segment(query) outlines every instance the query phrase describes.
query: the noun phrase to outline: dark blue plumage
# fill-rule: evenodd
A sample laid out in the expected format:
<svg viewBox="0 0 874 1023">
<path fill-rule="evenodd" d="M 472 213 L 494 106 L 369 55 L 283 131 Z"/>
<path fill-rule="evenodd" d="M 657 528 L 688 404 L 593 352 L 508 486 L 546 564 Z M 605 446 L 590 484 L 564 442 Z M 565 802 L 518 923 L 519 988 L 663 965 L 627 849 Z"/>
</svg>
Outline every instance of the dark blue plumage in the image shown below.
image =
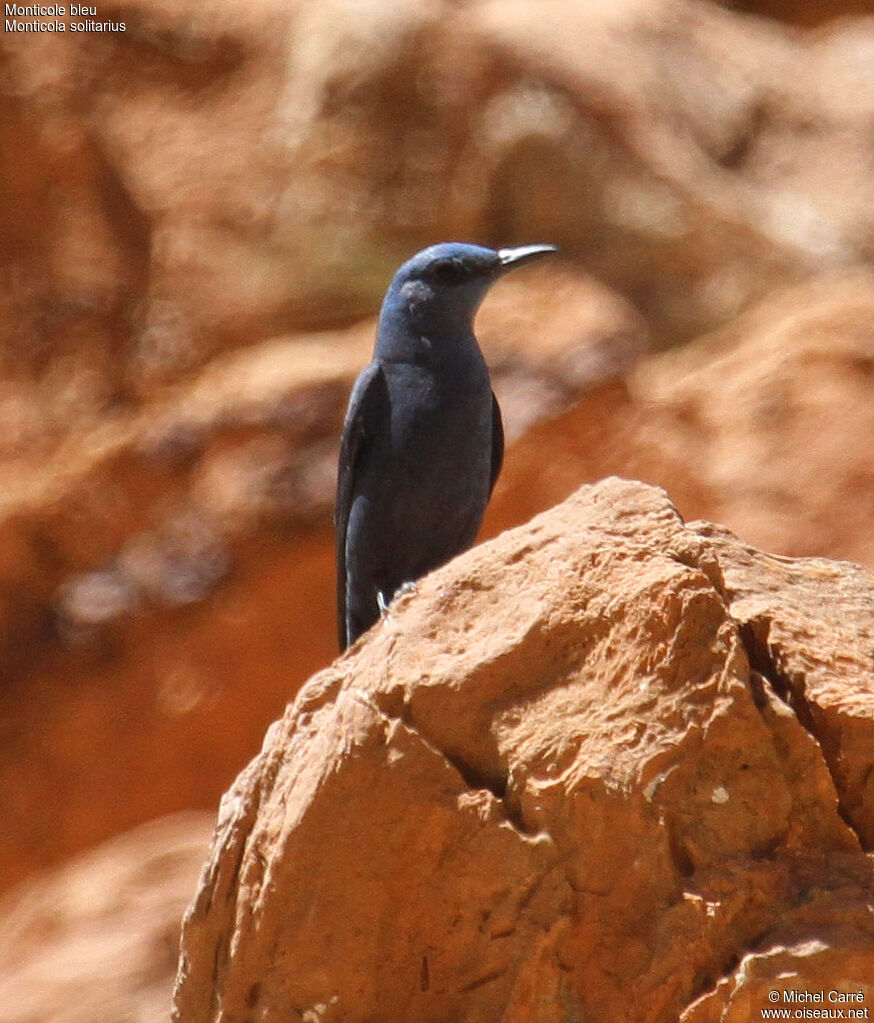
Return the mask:
<svg viewBox="0 0 874 1023">
<path fill-rule="evenodd" d="M 421 251 L 398 270 L 386 294 L 379 319 L 374 356 L 354 386 L 346 416 L 340 452 L 336 509 L 338 626 L 341 651 L 375 622 L 398 588 L 441 565 L 473 543 L 503 459 L 503 434 L 499 408 L 492 392 L 488 371 L 473 331 L 473 318 L 489 287 L 506 271 L 555 249 L 541 245 L 496 251 L 473 245 L 446 242 Z"/>
</svg>

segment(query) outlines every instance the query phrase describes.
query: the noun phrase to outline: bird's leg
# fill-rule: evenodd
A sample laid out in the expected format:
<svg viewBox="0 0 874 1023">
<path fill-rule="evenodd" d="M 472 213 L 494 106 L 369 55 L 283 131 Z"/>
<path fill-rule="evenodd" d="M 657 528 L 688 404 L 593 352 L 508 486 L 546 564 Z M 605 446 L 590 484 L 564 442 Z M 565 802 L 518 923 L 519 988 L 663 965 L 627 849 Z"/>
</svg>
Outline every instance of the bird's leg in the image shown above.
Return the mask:
<svg viewBox="0 0 874 1023">
<path fill-rule="evenodd" d="M 386 601 L 385 596 L 382 590 L 377 589 L 376 593 L 377 601 L 380 617 L 384 618 L 388 615 L 389 603 L 391 603 Z"/>
</svg>

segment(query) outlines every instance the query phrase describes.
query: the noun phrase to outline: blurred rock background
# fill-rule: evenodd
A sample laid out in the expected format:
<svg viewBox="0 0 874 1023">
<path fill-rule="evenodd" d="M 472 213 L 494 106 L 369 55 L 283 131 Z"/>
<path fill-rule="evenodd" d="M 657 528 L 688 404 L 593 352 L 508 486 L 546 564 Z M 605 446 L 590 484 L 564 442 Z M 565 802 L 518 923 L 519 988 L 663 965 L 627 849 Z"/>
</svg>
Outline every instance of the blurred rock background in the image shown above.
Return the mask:
<svg viewBox="0 0 874 1023">
<path fill-rule="evenodd" d="M 15 953 L 0 951 L 0 1017 L 12 1020 L 158 1020 L 173 971 L 177 915 L 195 881 L 217 801 L 306 676 L 335 656 L 331 508 L 336 441 L 350 384 L 368 357 L 377 307 L 395 266 L 419 247 L 446 238 L 500 245 L 545 241 L 561 245 L 562 260 L 504 281 L 485 304 L 478 326 L 507 420 L 508 458 L 484 531 L 488 536 L 560 500 L 580 484 L 615 472 L 665 486 L 685 516 L 714 519 L 772 552 L 874 561 L 874 11 L 872 0 L 597 0 L 292 0 L 112 0 L 97 15 L 126 24 L 124 34 L 0 35 L 0 807 L 1 919 L 15 921 Z M 54 918 L 34 891 L 82 892 L 85 864 L 97 862 L 108 891 L 138 869 L 174 891 L 141 900 L 143 948 L 130 953 L 130 921 L 71 893 Z M 123 958 L 129 982 L 107 989 L 105 1004 L 70 996 L 92 986 L 72 939 L 67 971 L 54 961 L 59 929 L 82 933 L 80 913 L 103 942 L 102 965 Z M 177 816 L 95 852 L 91 848 L 160 815 L 200 810 L 204 817 Z"/>
</svg>

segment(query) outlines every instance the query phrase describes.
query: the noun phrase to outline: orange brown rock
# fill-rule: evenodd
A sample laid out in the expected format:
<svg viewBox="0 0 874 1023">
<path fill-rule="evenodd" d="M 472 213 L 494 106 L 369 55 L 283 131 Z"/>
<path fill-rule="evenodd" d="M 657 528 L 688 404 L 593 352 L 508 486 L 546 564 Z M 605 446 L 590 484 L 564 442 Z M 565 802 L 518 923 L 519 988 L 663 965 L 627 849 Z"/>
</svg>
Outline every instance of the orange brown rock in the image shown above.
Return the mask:
<svg viewBox="0 0 874 1023">
<path fill-rule="evenodd" d="M 594 388 L 573 408 L 535 426 L 512 450 L 485 522 L 489 535 L 561 500 L 581 484 L 616 472 L 666 487 L 683 515 L 718 521 L 758 546 L 782 554 L 844 558 L 874 566 L 874 539 L 868 525 L 874 515 L 874 417 L 874 275 L 862 273 L 825 278 L 776 293 L 722 329 L 679 349 L 639 360 L 625 379 Z"/>
<path fill-rule="evenodd" d="M 196 881 L 214 822 L 212 815 L 187 812 L 151 821 L 7 892 L 0 901 L 0 1017 L 6 1023 L 93 1023 L 97 1021 L 166 1019 L 169 992 L 178 949 L 178 921 Z"/>
<path fill-rule="evenodd" d="M 840 984 L 874 994 L 870 792 L 866 768 L 874 735 L 870 640 L 874 629 L 874 579 L 859 567 L 765 556 L 706 523 L 685 525 L 663 491 L 610 478 L 429 576 L 347 655 L 309 681 L 225 798 L 202 887 L 186 918 L 176 993 L 176 1019 L 189 1023 L 238 1020 L 535 1020 L 716 1021 L 760 1001 L 766 986 L 790 985 L 780 971 L 791 961 L 795 988 L 819 982 L 840 965 Z"/>
</svg>

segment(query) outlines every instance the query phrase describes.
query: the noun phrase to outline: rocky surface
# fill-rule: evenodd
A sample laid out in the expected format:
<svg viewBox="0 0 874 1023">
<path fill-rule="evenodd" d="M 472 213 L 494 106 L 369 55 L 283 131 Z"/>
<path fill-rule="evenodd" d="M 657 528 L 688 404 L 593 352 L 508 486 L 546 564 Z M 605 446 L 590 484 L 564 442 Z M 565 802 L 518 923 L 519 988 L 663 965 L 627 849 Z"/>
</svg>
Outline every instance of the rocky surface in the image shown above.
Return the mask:
<svg viewBox="0 0 874 1023">
<path fill-rule="evenodd" d="M 872 11 L 870 0 L 718 0 L 723 6 L 736 11 L 746 12 L 778 19 L 787 23 L 806 27 L 826 24 L 833 21 L 855 15 L 871 15 Z"/>
<path fill-rule="evenodd" d="M 4 381 L 0 417 L 5 444 L 57 443 L 75 421 L 140 398 L 198 369 L 213 353 L 295 330 L 341 325 L 373 311 L 392 268 L 410 251 L 439 237 L 501 242 L 552 240 L 639 306 L 662 342 L 673 343 L 722 322 L 779 283 L 870 260 L 874 213 L 871 126 L 874 92 L 869 71 L 874 21 L 857 17 L 802 34 L 698 0 L 625 0 L 609 5 L 560 0 L 478 0 L 461 8 L 447 0 L 419 4 L 261 0 L 242 6 L 229 0 L 189 5 L 162 0 L 113 0 L 112 19 L 126 22 L 124 34 L 3 34 L 2 110 L 5 138 L 0 168 L 5 266 L 0 279 L 0 361 Z"/>
<path fill-rule="evenodd" d="M 871 687 L 874 577 L 851 564 L 766 556 L 705 522 L 685 525 L 662 491 L 611 478 L 434 573 L 348 654 L 309 681 L 225 798 L 202 887 L 187 917 L 175 1001 L 179 1020 L 501 1020 L 707 1021 L 752 1019 L 773 989 L 837 989 L 874 999 L 871 750 L 874 746 L 874 692 Z"/>
<path fill-rule="evenodd" d="M 596 388 L 570 410 L 535 427 L 512 450 L 485 525 L 492 534 L 563 499 L 580 484 L 615 472 L 665 486 L 685 517 L 705 517 L 725 524 L 745 539 L 768 550 L 791 555 L 821 555 L 852 560 L 874 567 L 874 537 L 868 526 L 874 516 L 874 437 L 874 275 L 864 274 L 823 279 L 777 293 L 722 329 L 678 350 L 639 361 L 626 379 Z"/>
<path fill-rule="evenodd" d="M 153 821 L 92 850 L 51 873 L 11 890 L 0 901 L 0 1017 L 6 1023 L 105 1023 L 124 1020 L 139 1023 L 163 1023 L 167 1018 L 171 982 L 178 954 L 179 918 L 194 888 L 214 822 L 211 814 L 185 813 Z"/>
<path fill-rule="evenodd" d="M 100 15 L 127 22 L 124 36 L 0 35 L 0 806 L 0 889 L 50 868 L 147 818 L 185 808 L 211 809 L 302 682 L 334 656 L 330 506 L 336 433 L 351 379 L 367 358 L 376 304 L 396 263 L 420 245 L 451 236 L 501 244 L 560 241 L 564 261 L 499 286 L 479 324 L 512 441 L 485 534 L 521 523 L 584 483 L 616 472 L 665 485 L 682 514 L 722 522 L 755 544 L 785 554 L 825 554 L 874 564 L 871 542 L 871 264 L 874 223 L 872 21 L 869 1 L 625 0 L 607 4 L 535 0 L 365 4 L 355 1 L 114 0 Z M 821 740 L 853 821 L 867 804 L 861 774 L 843 766 L 824 736 L 853 745 L 857 726 L 838 715 Z M 783 960 L 828 963 L 830 954 L 787 936 Z M 768 948 L 742 960 L 743 977 L 771 968 Z M 696 337 L 687 351 L 647 357 L 648 347 L 673 348 Z"/>
</svg>

